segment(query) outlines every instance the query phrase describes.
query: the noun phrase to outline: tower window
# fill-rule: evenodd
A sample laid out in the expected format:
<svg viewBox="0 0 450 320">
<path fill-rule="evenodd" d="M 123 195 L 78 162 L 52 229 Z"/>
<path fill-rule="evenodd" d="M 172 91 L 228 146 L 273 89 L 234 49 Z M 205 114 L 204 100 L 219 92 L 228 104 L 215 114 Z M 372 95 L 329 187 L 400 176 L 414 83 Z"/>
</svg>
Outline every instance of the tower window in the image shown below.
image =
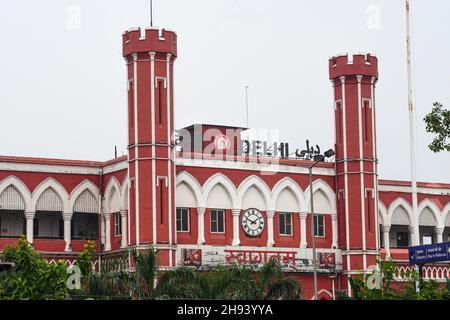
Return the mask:
<svg viewBox="0 0 450 320">
<path fill-rule="evenodd" d="M 337 141 L 340 143 L 344 142 L 343 141 L 343 121 L 342 106 L 340 101 L 339 100 L 336 104 L 337 120 L 336 125 L 338 130 L 337 131 L 337 136 L 338 134 Z"/>
<path fill-rule="evenodd" d="M 128 102 L 129 110 L 129 126 L 130 128 L 134 128 L 134 82 L 131 80 L 129 80 Z"/>
<path fill-rule="evenodd" d="M 370 112 L 370 100 L 364 100 L 363 103 L 364 121 L 364 136 L 365 142 L 368 142 L 369 138 L 369 130 Z"/>
</svg>

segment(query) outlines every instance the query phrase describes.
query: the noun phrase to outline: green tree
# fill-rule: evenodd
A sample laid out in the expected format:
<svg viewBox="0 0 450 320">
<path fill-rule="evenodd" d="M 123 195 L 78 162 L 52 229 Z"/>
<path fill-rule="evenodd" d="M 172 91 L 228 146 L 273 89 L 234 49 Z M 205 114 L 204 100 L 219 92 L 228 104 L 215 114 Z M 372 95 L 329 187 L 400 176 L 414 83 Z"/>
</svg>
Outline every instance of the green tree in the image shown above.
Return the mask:
<svg viewBox="0 0 450 320">
<path fill-rule="evenodd" d="M 429 149 L 436 153 L 442 151 L 450 151 L 450 110 L 445 109 L 441 103 L 435 102 L 432 110 L 424 119 L 426 126 L 426 131 L 434 134 L 437 135 L 429 146 Z"/>
<path fill-rule="evenodd" d="M 67 267 L 63 261 L 59 261 L 55 264 L 51 264 L 41 257 L 31 246 L 24 237 L 21 237 L 17 245 L 6 247 L 1 257 L 3 261 L 12 262 L 15 264 L 12 274 L 0 278 L 2 291 L 0 293 L 4 299 L 62 299 L 66 298 L 68 293 L 66 284 L 67 276 Z"/>
<path fill-rule="evenodd" d="M 206 270 L 199 271 L 193 268 L 185 267 L 181 267 L 164 273 L 159 279 L 155 291 L 155 297 L 159 299 L 197 299 L 230 300 L 276 300 L 299 299 L 301 296 L 301 290 L 297 281 L 285 277 L 280 266 L 276 260 L 272 260 L 259 269 L 253 267 L 240 265 L 226 266 L 219 266 Z"/>
<path fill-rule="evenodd" d="M 79 253 L 77 261 L 75 263 L 80 269 L 81 272 L 83 276 L 89 276 L 92 272 L 92 261 L 96 254 L 96 245 L 94 241 L 90 240 L 84 245 L 84 250 L 80 253 Z"/>
<path fill-rule="evenodd" d="M 158 266 L 157 251 L 153 247 L 149 246 L 146 250 L 140 250 L 132 249 L 130 252 L 131 255 L 135 264 L 135 269 L 130 280 L 134 286 L 133 290 L 134 294 L 137 298 L 146 297 L 148 298 L 153 296 L 154 287 L 156 278 L 158 273 Z"/>
<path fill-rule="evenodd" d="M 431 280 L 425 280 L 418 272 L 414 271 L 403 272 L 401 275 L 406 281 L 399 282 L 395 281 L 394 277 L 397 271 L 397 266 L 393 261 L 378 261 L 379 270 L 375 270 L 369 275 L 352 276 L 349 280 L 352 292 L 352 298 L 348 297 L 343 291 L 336 294 L 337 298 L 343 300 L 347 299 L 358 300 L 439 300 L 450 299 L 449 290 L 450 285 L 447 283 L 447 288 L 443 288 L 439 283 Z M 374 275 L 377 275 L 376 280 L 380 281 L 379 286 L 369 287 L 368 284 Z M 416 292 L 415 284 L 417 280 L 420 290 Z"/>
<path fill-rule="evenodd" d="M 259 273 L 258 289 L 259 295 L 258 299 L 269 300 L 292 300 L 300 298 L 301 291 L 300 287 L 297 281 L 293 279 L 289 279 L 284 277 L 282 270 L 277 261 L 272 259 L 268 263 L 264 265 Z"/>
</svg>

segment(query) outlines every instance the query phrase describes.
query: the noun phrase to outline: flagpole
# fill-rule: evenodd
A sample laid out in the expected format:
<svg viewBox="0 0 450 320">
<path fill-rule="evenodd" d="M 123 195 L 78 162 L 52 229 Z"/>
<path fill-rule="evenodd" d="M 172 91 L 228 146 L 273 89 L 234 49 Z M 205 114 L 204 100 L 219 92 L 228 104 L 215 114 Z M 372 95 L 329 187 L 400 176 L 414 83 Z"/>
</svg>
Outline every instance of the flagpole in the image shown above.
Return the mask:
<svg viewBox="0 0 450 320">
<path fill-rule="evenodd" d="M 416 146 L 415 127 L 415 115 L 413 99 L 412 65 L 411 52 L 411 7 L 410 0 L 406 0 L 406 19 L 407 41 L 407 69 L 408 91 L 408 106 L 409 118 L 410 140 L 410 150 L 411 172 L 412 200 L 413 219 L 412 223 L 414 228 L 414 232 L 412 240 L 413 245 L 420 245 L 419 236 L 418 214 L 417 185 Z"/>
</svg>

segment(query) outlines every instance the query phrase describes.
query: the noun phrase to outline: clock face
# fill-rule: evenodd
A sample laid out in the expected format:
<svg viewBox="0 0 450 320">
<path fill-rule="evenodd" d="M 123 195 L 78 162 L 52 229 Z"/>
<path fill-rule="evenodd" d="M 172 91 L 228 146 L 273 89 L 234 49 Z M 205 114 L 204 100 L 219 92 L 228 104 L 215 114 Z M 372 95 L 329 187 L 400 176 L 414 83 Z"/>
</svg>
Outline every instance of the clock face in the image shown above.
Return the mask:
<svg viewBox="0 0 450 320">
<path fill-rule="evenodd" d="M 242 226 L 242 227 L 247 235 L 252 236 L 259 236 L 262 232 L 264 229 L 265 223 L 263 214 L 257 209 L 248 209 L 243 213 L 241 222 Z"/>
</svg>

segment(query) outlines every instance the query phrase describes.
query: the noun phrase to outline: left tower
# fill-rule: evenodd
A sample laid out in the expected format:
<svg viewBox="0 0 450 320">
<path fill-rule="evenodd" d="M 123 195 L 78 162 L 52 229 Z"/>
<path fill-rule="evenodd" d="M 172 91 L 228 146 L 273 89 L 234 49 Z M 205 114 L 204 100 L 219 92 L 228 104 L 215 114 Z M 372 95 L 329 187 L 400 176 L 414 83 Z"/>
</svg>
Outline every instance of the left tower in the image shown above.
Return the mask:
<svg viewBox="0 0 450 320">
<path fill-rule="evenodd" d="M 123 54 L 127 67 L 128 111 L 128 159 L 130 184 L 129 203 L 130 245 L 139 247 L 151 244 L 159 251 L 160 264 L 164 266 L 175 266 L 175 245 L 176 239 L 174 197 L 175 172 L 174 163 L 173 118 L 173 68 L 177 55 L 177 36 L 175 32 L 151 27 L 144 29 L 137 28 L 126 31 L 123 35 Z"/>
</svg>

